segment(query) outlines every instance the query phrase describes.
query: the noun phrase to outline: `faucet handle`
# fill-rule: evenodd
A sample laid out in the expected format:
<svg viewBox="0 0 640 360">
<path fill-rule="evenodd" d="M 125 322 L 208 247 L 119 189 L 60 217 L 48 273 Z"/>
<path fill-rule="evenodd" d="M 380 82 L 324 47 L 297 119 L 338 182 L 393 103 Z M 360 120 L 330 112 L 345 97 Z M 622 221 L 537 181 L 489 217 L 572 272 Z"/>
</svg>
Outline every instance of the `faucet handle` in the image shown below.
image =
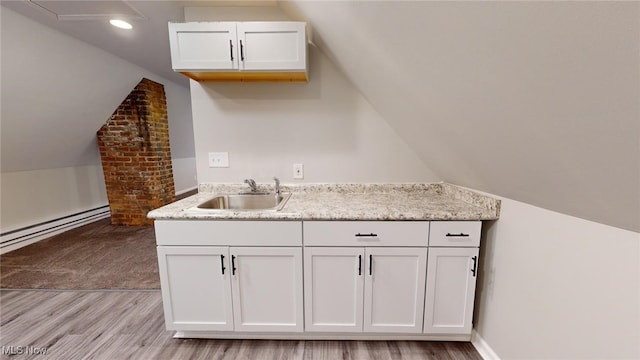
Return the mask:
<svg viewBox="0 0 640 360">
<path fill-rule="evenodd" d="M 257 190 L 257 186 L 254 180 L 252 179 L 245 179 L 244 182 L 250 186 L 252 192 L 256 192 Z"/>
<path fill-rule="evenodd" d="M 280 193 L 280 181 L 277 177 L 273 177 L 273 179 L 275 182 L 275 192 L 278 196 Z"/>
</svg>

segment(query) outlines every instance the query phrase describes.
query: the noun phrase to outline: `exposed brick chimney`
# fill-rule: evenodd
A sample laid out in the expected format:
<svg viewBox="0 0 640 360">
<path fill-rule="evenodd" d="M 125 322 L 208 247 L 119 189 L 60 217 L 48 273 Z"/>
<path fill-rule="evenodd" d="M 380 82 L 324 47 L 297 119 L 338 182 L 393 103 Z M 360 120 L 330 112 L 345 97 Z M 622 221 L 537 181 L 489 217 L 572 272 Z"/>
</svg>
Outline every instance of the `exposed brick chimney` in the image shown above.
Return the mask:
<svg viewBox="0 0 640 360">
<path fill-rule="evenodd" d="M 97 133 L 106 187 L 111 213 L 111 223 L 118 225 L 143 225 L 153 223 L 146 216 L 148 212 L 175 200 L 175 191 L 172 168 L 165 95 L 163 85 L 143 78 Z"/>
</svg>

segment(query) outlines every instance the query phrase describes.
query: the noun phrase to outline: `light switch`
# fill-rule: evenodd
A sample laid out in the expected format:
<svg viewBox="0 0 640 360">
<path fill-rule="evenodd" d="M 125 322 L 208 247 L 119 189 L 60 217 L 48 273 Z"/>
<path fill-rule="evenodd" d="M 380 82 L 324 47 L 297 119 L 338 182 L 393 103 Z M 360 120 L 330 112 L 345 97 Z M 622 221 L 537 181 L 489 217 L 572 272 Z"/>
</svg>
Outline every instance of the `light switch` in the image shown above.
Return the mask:
<svg viewBox="0 0 640 360">
<path fill-rule="evenodd" d="M 229 167 L 229 163 L 228 152 L 210 152 L 208 153 L 209 157 L 209 167 Z"/>
</svg>

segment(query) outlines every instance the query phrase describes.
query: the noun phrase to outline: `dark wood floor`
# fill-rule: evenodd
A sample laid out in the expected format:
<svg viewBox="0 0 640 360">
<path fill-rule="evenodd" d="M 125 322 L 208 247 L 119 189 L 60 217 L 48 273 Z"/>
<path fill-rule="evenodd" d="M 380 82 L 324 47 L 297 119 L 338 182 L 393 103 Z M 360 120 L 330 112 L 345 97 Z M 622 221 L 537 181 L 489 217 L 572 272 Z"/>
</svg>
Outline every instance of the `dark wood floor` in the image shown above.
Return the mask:
<svg viewBox="0 0 640 360">
<path fill-rule="evenodd" d="M 30 356 L 22 355 L 19 359 L 207 359 L 292 359 L 317 360 L 356 359 L 363 360 L 422 359 L 478 360 L 482 358 L 470 343 L 450 342 L 382 341 L 286 341 L 264 340 L 214 340 L 172 339 L 173 333 L 165 330 L 160 291 L 75 291 L 1 290 L 0 295 L 2 310 L 0 321 L 1 336 L 0 341 L 5 350 L 21 346 L 46 349 L 46 356 L 34 354 Z"/>
</svg>

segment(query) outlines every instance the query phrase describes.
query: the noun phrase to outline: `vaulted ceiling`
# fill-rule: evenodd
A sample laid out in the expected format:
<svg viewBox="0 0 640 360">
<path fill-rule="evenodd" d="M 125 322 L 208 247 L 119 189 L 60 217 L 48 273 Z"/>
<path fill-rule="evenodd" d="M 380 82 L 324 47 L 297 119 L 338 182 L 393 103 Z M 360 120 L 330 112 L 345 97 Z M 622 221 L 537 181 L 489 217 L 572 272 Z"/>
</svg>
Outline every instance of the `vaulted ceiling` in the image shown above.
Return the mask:
<svg viewBox="0 0 640 360">
<path fill-rule="evenodd" d="M 141 30 L 130 35 L 119 33 L 117 42 L 96 21 L 66 21 L 25 3 L 3 1 L 3 5 L 108 51 L 169 79 L 187 85 L 187 80 L 171 72 L 166 25 L 167 21 L 182 21 L 184 6 L 255 5 L 279 6 L 291 19 L 308 21 L 314 44 L 329 57 L 426 164 L 446 181 L 514 199 L 556 211 L 634 231 L 640 230 L 640 2 L 442 2 L 420 1 L 237 1 L 128 1 L 129 5 L 145 16 L 133 22 Z"/>
</svg>

